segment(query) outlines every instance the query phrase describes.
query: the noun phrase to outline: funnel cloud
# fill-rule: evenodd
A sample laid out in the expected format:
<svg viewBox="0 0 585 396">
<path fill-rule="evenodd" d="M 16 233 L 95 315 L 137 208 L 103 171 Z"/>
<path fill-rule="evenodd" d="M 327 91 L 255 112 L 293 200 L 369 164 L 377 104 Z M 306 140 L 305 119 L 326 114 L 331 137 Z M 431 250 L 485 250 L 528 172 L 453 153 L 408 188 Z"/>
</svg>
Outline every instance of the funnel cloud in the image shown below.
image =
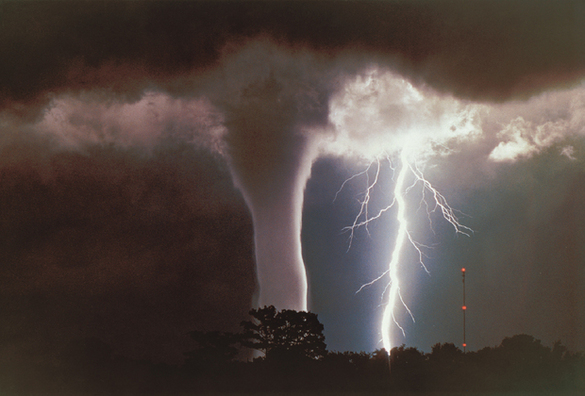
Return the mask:
<svg viewBox="0 0 585 396">
<path fill-rule="evenodd" d="M 335 75 L 315 58 L 305 53 L 289 54 L 270 42 L 260 42 L 247 46 L 222 60 L 217 84 L 211 84 L 213 101 L 224 116 L 226 156 L 236 185 L 242 192 L 252 215 L 254 226 L 256 265 L 258 284 L 257 306 L 273 305 L 280 309 L 307 310 L 307 281 L 301 246 L 301 220 L 305 185 L 317 154 L 317 140 L 328 122 L 328 98 L 334 86 Z M 225 75 L 231 76 L 227 81 L 223 79 Z"/>
</svg>

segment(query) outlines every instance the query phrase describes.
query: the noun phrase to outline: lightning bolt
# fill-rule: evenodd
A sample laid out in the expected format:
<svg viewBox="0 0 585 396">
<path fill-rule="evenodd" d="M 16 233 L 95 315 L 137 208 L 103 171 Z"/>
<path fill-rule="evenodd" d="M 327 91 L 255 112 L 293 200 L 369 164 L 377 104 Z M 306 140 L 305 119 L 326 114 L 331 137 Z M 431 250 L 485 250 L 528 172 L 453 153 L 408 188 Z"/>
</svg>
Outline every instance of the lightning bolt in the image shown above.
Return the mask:
<svg viewBox="0 0 585 396">
<path fill-rule="evenodd" d="M 390 261 L 386 270 L 379 276 L 373 280 L 361 286 L 357 293 L 366 287 L 386 278 L 388 283 L 382 295 L 382 304 L 384 308 L 380 328 L 383 348 L 390 352 L 392 348 L 392 332 L 393 324 L 405 335 L 405 331 L 397 319 L 395 314 L 398 304 L 402 305 L 414 323 L 416 319 L 402 297 L 399 270 L 402 263 L 401 258 L 406 247 L 410 246 L 418 253 L 419 264 L 427 274 L 429 272 L 424 262 L 425 255 L 423 249 L 428 247 L 414 240 L 409 230 L 406 196 L 415 186 L 420 185 L 422 189 L 420 208 L 424 205 L 431 230 L 433 229 L 431 215 L 438 212 L 444 219 L 452 225 L 456 233 L 468 236 L 474 231 L 460 223 L 453 208 L 451 208 L 446 199 L 424 176 L 421 170 L 416 166 L 416 162 L 409 158 L 409 150 L 403 149 L 399 155 L 399 169 L 392 168 L 392 161 L 386 156 L 396 178 L 394 185 L 392 202 L 371 217 L 368 211 L 372 190 L 379 181 L 381 162 L 380 157 L 370 163 L 366 170 L 355 175 L 345 181 L 336 195 L 341 191 L 347 182 L 361 175 L 366 175 L 367 181 L 367 187 L 357 215 L 352 225 L 343 229 L 350 233 L 349 242 L 350 247 L 356 228 L 367 227 L 369 223 L 379 218 L 393 207 L 396 207 L 396 218 L 398 227 Z M 409 175 L 414 179 L 413 183 L 406 188 L 406 182 Z M 370 182 L 370 171 L 375 165 L 375 175 Z"/>
</svg>

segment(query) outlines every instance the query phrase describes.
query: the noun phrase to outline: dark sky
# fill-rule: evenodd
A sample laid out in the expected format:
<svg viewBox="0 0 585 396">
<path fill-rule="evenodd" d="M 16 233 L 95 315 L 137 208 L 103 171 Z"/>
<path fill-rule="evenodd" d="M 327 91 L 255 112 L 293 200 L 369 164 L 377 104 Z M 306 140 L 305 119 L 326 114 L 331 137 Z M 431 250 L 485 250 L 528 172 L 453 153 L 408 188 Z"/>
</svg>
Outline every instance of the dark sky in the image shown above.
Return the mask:
<svg viewBox="0 0 585 396">
<path fill-rule="evenodd" d="M 467 267 L 467 340 L 470 350 L 498 344 L 504 336 L 527 332 L 549 345 L 559 339 L 573 350 L 585 350 L 585 202 L 585 140 L 585 7 L 580 1 L 220 2 L 4 2 L 0 2 L 0 249 L 0 360 L 49 355 L 64 349 L 71 338 L 98 337 L 124 355 L 176 362 L 190 345 L 186 333 L 191 330 L 237 330 L 251 305 L 255 288 L 254 225 L 243 195 L 233 184 L 240 153 L 257 153 L 249 169 L 277 169 L 283 157 L 299 156 L 285 132 L 303 130 L 301 142 L 317 149 L 306 189 L 302 218 L 302 248 L 309 278 L 309 307 L 324 322 L 329 350 L 372 350 L 379 348 L 382 282 L 356 293 L 360 286 L 381 274 L 388 260 L 396 227 L 392 211 L 356 234 L 350 250 L 343 228 L 354 223 L 367 182 L 364 177 L 351 180 L 335 198 L 344 181 L 367 167 L 373 147 L 388 147 L 389 156 L 397 154 L 399 137 L 420 134 L 436 142 L 419 162 L 429 180 L 462 213 L 461 222 L 475 231 L 470 237 L 455 233 L 450 225 L 434 216 L 432 233 L 413 189 L 413 233 L 428 246 L 427 274 L 407 252 L 404 296 L 417 322 L 401 317 L 407 336 L 396 340 L 428 351 L 435 342 L 461 343 L 461 267 Z M 466 119 L 474 131 L 450 136 L 450 116 L 463 108 L 474 113 Z M 371 208 L 391 203 L 391 172 L 385 169 Z M 257 131 L 267 124 L 275 133 Z M 254 174 L 258 184 L 265 173 Z"/>
</svg>

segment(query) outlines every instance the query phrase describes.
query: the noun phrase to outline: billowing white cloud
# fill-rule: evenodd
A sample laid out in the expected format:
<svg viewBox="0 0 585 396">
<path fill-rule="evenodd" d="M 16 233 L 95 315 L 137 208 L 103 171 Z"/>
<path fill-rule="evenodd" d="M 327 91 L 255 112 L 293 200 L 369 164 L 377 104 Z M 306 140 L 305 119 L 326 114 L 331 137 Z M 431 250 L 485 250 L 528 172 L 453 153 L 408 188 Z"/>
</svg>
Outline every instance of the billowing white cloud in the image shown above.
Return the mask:
<svg viewBox="0 0 585 396">
<path fill-rule="evenodd" d="M 372 67 L 351 80 L 330 100 L 330 122 L 335 130 L 335 139 L 327 143 L 323 150 L 327 153 L 342 155 L 354 155 L 371 158 L 386 154 L 392 154 L 406 148 L 420 158 L 433 154 L 445 153 L 455 148 L 454 143 L 479 136 L 481 132 L 480 123 L 480 115 L 486 106 L 458 100 L 452 97 L 441 95 L 429 89 L 415 87 L 409 81 L 394 73 Z"/>
<path fill-rule="evenodd" d="M 493 106 L 488 118 L 484 119 L 484 125 L 493 125 L 484 129 L 489 130 L 497 130 L 496 137 L 498 142 L 489 155 L 489 159 L 496 162 L 511 162 L 532 157 L 547 148 L 555 144 L 560 144 L 567 138 L 585 135 L 585 83 L 569 89 L 547 92 L 524 102 L 512 102 Z M 574 150 L 573 146 L 566 146 L 559 152 L 573 160 Z"/>
<path fill-rule="evenodd" d="M 550 146 L 564 137 L 569 128 L 569 123 L 565 120 L 559 120 L 555 122 L 548 121 L 540 125 L 535 125 L 531 122 L 526 120 L 522 117 L 518 117 L 510 122 L 503 130 L 498 133 L 498 138 L 502 140 L 489 155 L 489 159 L 497 162 L 514 161 L 521 158 L 528 158 L 537 153 L 542 149 Z"/>
<path fill-rule="evenodd" d="M 51 103 L 44 111 L 43 116 L 32 128 L 37 134 L 51 136 L 62 148 L 79 149 L 92 144 L 102 145 L 113 144 L 125 147 L 136 146 L 149 149 L 166 136 L 178 136 L 197 145 L 202 145 L 221 152 L 221 139 L 225 131 L 222 117 L 206 99 L 177 99 L 163 93 L 147 92 L 137 102 L 127 103 L 104 99 L 95 94 L 65 95 L 54 98 Z"/>
<path fill-rule="evenodd" d="M 573 160 L 577 159 L 573 156 L 574 152 L 574 147 L 570 145 L 568 146 L 566 146 L 561 149 L 561 155 L 563 155 L 572 160 Z"/>
</svg>

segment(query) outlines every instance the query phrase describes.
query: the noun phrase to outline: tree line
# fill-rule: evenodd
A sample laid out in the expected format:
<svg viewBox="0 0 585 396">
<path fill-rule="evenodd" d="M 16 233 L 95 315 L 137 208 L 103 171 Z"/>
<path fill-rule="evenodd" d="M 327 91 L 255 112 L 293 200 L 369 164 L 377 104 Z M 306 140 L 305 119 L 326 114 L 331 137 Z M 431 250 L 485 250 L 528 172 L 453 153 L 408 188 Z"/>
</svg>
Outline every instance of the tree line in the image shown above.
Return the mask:
<svg viewBox="0 0 585 396">
<path fill-rule="evenodd" d="M 314 313 L 288 310 L 278 311 L 272 306 L 249 311 L 254 320 L 241 322 L 243 330 L 240 334 L 191 332 L 199 348 L 188 353 L 185 367 L 209 381 L 208 386 L 228 390 L 308 390 L 312 389 L 426 391 L 481 391 L 560 390 L 585 389 L 585 355 L 571 352 L 559 341 L 549 348 L 530 335 L 522 334 L 504 338 L 500 345 L 466 353 L 451 343 L 436 343 L 428 354 L 413 347 L 400 346 L 392 349 L 389 355 L 383 348 L 372 353 L 358 352 L 327 352 L 322 325 Z M 254 359 L 245 363 L 236 360 L 239 350 L 236 346 L 257 351 Z M 236 388 L 224 385 L 226 375 L 237 382 Z"/>
<path fill-rule="evenodd" d="M 530 335 L 522 334 L 504 338 L 500 345 L 466 353 L 451 343 L 436 343 L 428 354 L 413 347 L 400 346 L 392 349 L 390 355 L 382 348 L 371 353 L 359 352 L 336 352 L 327 350 L 322 325 L 315 313 L 290 310 L 277 310 L 271 306 L 250 310 L 251 320 L 243 321 L 239 333 L 193 331 L 188 333 L 194 342 L 194 348 L 186 353 L 183 365 L 156 364 L 148 361 L 138 361 L 115 355 L 106 344 L 96 339 L 85 340 L 68 359 L 61 359 L 49 367 L 32 367 L 21 377 L 11 377 L 4 368 L 0 368 L 1 391 L 11 395 L 41 392 L 45 394 L 63 394 L 67 392 L 88 392 L 92 394 L 160 394 L 209 392 L 314 391 L 478 391 L 585 390 L 585 356 L 581 353 L 571 352 L 559 341 L 549 348 Z"/>
</svg>

